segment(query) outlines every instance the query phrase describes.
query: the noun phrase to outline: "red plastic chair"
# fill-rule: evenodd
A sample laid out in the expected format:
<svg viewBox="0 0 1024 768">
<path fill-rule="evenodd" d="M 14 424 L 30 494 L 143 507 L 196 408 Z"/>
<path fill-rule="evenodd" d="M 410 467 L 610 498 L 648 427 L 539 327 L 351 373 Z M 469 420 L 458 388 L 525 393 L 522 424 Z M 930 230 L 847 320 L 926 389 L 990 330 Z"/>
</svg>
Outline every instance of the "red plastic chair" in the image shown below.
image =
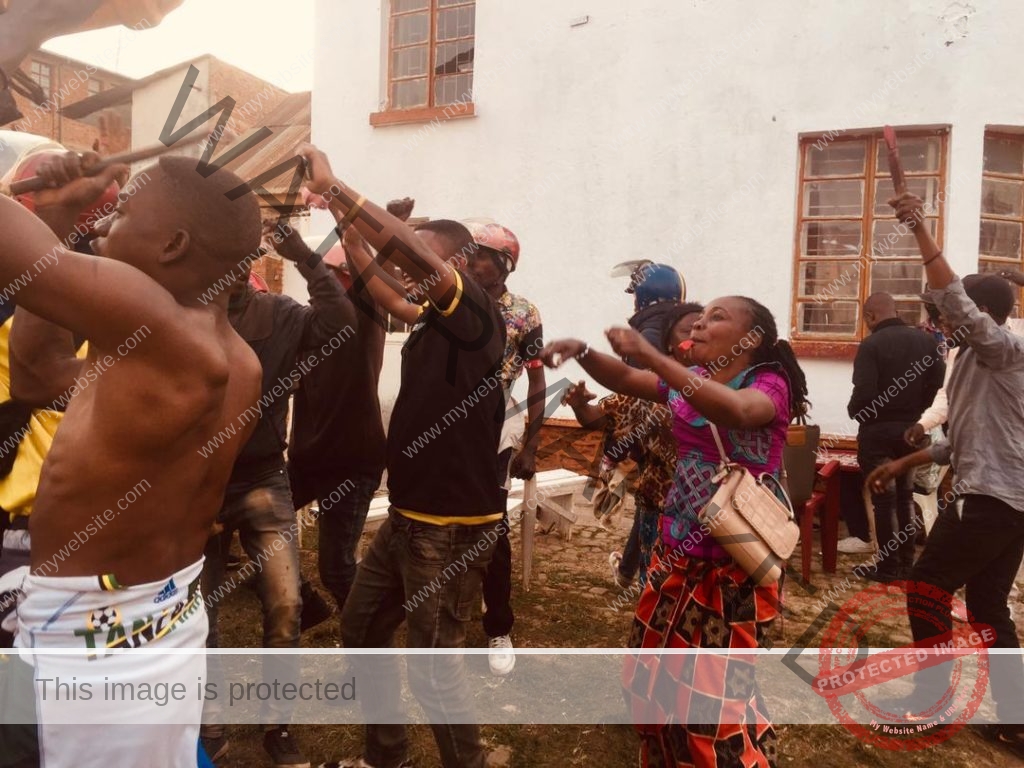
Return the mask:
<svg viewBox="0 0 1024 768">
<path fill-rule="evenodd" d="M 836 573 L 838 549 L 838 529 L 840 509 L 840 492 L 839 483 L 840 461 L 833 459 L 817 470 L 814 488 L 810 498 L 794 505 L 801 532 L 802 579 L 810 584 L 811 563 L 813 544 L 813 523 L 816 515 L 822 511 L 821 532 L 822 558 L 823 570 L 828 573 Z"/>
</svg>

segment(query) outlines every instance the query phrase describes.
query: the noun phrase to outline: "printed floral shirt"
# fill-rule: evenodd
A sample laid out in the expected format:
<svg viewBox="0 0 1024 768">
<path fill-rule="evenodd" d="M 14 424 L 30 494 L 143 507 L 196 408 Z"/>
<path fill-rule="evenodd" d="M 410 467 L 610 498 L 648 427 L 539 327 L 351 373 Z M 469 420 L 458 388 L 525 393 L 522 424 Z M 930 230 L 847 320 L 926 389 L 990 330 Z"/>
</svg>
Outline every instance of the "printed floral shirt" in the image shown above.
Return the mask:
<svg viewBox="0 0 1024 768">
<path fill-rule="evenodd" d="M 672 432 L 672 413 L 665 405 L 622 394 L 614 394 L 601 400 L 599 404 L 608 418 L 605 428 L 603 455 L 614 465 L 627 458 L 635 459 L 639 471 L 634 489 L 637 505 L 649 511 L 661 511 L 666 495 L 671 487 L 677 453 L 676 442 Z"/>
<path fill-rule="evenodd" d="M 501 369 L 501 377 L 506 393 L 510 390 L 521 374 L 526 363 L 538 359 L 543 346 L 541 316 L 536 306 L 527 300 L 507 291 L 496 301 L 506 325 L 506 344 Z"/>
</svg>

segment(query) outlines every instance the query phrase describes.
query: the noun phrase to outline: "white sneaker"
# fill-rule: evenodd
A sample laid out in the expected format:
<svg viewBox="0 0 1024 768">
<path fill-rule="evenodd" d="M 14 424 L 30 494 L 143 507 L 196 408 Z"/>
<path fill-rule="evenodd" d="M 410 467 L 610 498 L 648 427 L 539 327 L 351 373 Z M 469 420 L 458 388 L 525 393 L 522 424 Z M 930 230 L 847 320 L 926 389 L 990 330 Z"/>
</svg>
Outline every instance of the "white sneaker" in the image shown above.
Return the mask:
<svg viewBox="0 0 1024 768">
<path fill-rule="evenodd" d="M 839 553 L 848 554 L 873 554 L 876 550 L 874 544 L 869 541 L 865 541 L 855 536 L 850 536 L 839 541 L 837 547 Z"/>
<path fill-rule="evenodd" d="M 515 656 L 513 646 L 509 636 L 506 635 L 489 639 L 489 665 L 491 673 L 495 675 L 502 676 L 509 674 L 513 671 L 515 664 Z"/>
</svg>

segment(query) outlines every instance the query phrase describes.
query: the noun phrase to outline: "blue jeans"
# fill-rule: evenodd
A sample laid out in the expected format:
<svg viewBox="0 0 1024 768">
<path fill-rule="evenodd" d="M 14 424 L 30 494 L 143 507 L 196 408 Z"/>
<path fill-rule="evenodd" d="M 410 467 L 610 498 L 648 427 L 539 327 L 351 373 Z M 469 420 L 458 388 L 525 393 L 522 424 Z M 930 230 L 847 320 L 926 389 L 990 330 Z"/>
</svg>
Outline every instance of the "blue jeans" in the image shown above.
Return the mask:
<svg viewBox="0 0 1024 768">
<path fill-rule="evenodd" d="M 371 501 L 380 484 L 380 472 L 375 475 L 357 475 L 345 481 L 334 490 L 318 500 L 319 545 L 318 558 L 319 575 L 322 583 L 332 594 L 339 609 L 343 608 L 356 576 L 356 552 Z"/>
<path fill-rule="evenodd" d="M 342 638 L 345 648 L 391 648 L 395 631 L 406 620 L 408 644 L 409 648 L 462 649 L 474 603 L 479 601 L 483 575 L 491 559 L 499 524 L 437 526 L 412 521 L 393 511 L 379 530 L 361 564 L 342 616 Z M 485 757 L 478 725 L 474 723 L 472 699 L 467 688 L 463 659 L 460 654 L 408 655 L 409 685 L 431 723 L 444 768 L 483 768 Z M 400 672 L 396 655 L 356 655 L 349 657 L 367 724 L 365 760 L 377 768 L 395 768 L 407 757 L 408 741 L 401 708 Z"/>
<path fill-rule="evenodd" d="M 219 519 L 225 530 L 210 539 L 206 548 L 202 587 L 209 618 L 208 648 L 219 648 L 218 618 L 220 601 L 249 575 L 256 572 L 263 615 L 263 648 L 298 648 L 301 611 L 300 576 L 296 518 L 286 472 L 281 468 L 267 471 L 247 482 L 229 485 Z M 298 682 L 301 658 L 297 656 L 265 656 L 263 660 L 263 681 Z M 225 563 L 235 529 L 250 561 L 225 582 Z M 288 724 L 293 705 L 271 700 L 264 705 L 261 720 L 267 724 Z M 219 698 L 205 702 L 204 719 L 212 728 L 204 726 L 203 735 L 217 736 L 223 728 L 217 722 L 221 709 Z M 221 691 L 225 690 L 218 657 L 212 654 L 208 660 L 209 678 Z"/>
</svg>

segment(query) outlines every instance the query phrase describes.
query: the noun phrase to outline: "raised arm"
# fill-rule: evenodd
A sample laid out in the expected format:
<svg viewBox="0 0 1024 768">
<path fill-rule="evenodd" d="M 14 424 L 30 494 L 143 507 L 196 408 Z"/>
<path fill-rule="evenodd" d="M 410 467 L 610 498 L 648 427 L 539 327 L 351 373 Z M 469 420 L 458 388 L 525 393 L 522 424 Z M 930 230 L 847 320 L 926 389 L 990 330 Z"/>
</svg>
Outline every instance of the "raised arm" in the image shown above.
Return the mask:
<svg viewBox="0 0 1024 768">
<path fill-rule="evenodd" d="M 183 327 L 187 320 L 184 310 L 164 288 L 135 267 L 119 262 L 66 250 L 46 224 L 13 200 L 3 197 L 0 201 L 0 228 L 5 233 L 0 249 L 0 285 L 19 306 L 107 349 L 114 349 L 146 325 L 151 333 L 166 337 L 140 346 L 132 354 L 168 355 L 181 340 L 175 331 Z M 59 190 L 49 191 L 69 205 L 87 206 L 122 171 L 123 167 L 110 169 L 91 179 L 77 179 Z"/>
<path fill-rule="evenodd" d="M 923 200 L 914 195 L 906 193 L 898 197 L 892 198 L 889 202 L 894 209 L 896 217 L 912 231 L 920 250 L 928 286 L 932 289 L 944 289 L 957 278 L 931 234 L 926 222 Z"/>
<path fill-rule="evenodd" d="M 903 223 L 912 228 L 922 254 L 928 285 L 932 289 L 931 300 L 936 303 L 945 319 L 954 329 L 966 329 L 965 341 L 977 354 L 980 360 L 990 367 L 1001 368 L 1024 359 L 1024 341 L 996 322 L 988 313 L 981 311 L 965 292 L 962 283 L 953 272 L 925 226 L 920 224 L 924 219 L 924 205 L 920 198 L 907 194 L 889 201 L 896 210 L 896 215 Z"/>
<path fill-rule="evenodd" d="M 35 407 L 54 407 L 59 411 L 67 403 L 69 390 L 80 375 L 83 363 L 76 353 L 75 339 L 71 332 L 22 308 L 16 308 L 9 339 L 10 390 L 12 398 Z M 44 192 L 35 199 L 35 213 L 65 245 L 70 243 L 77 217 L 73 208 L 61 205 L 46 204 L 47 198 L 59 200 L 60 195 L 52 192 Z"/>
<path fill-rule="evenodd" d="M 676 391 L 706 418 L 718 425 L 729 428 L 758 428 L 770 423 L 776 417 L 776 408 L 770 397 L 761 391 L 750 388 L 736 390 L 698 374 L 657 349 L 632 328 L 615 328 L 608 331 L 607 336 L 615 352 L 621 356 L 638 361 L 650 370 L 656 381 L 660 378 Z"/>
<path fill-rule="evenodd" d="M 613 391 L 654 401 L 662 401 L 658 388 L 658 378 L 656 374 L 631 367 L 617 358 L 592 350 L 585 342 L 574 339 L 565 339 L 552 342 L 545 346 L 541 354 L 541 360 L 549 367 L 558 369 L 567 359 L 573 359 L 591 376 L 599 383 Z"/>
<path fill-rule="evenodd" d="M 453 268 L 427 246 L 408 225 L 348 186 L 336 177 L 325 154 L 315 147 L 307 144 L 299 148 L 299 153 L 307 159 L 312 176 L 306 184 L 313 193 L 323 195 L 328 201 L 330 209 L 341 216 L 341 220 L 352 223 L 377 252 L 378 263 L 394 262 L 417 282 L 429 285 L 427 295 L 434 304 L 440 307 L 448 307 L 455 296 L 456 286 Z"/>
<path fill-rule="evenodd" d="M 404 296 L 404 288 L 399 293 L 393 286 L 393 282 L 381 266 L 377 264 L 367 249 L 365 240 L 355 227 L 350 226 L 345 229 L 342 241 L 352 275 L 361 277 L 371 297 L 390 314 L 408 325 L 414 325 L 422 311 L 419 306 L 409 303 Z"/>
<path fill-rule="evenodd" d="M 310 263 L 313 252 L 305 243 L 294 228 L 279 220 L 274 231 L 273 242 L 278 253 L 285 259 L 292 262 L 306 281 L 310 299 L 309 305 L 297 309 L 301 319 L 302 329 L 299 347 L 303 350 L 321 346 L 347 327 L 351 327 L 356 322 L 356 310 L 340 283 L 330 272 L 325 263 L 321 260 L 311 267 Z"/>
<path fill-rule="evenodd" d="M 81 373 L 84 361 L 77 356 L 75 341 L 72 333 L 20 307 L 15 312 L 9 339 L 10 389 L 12 398 L 38 408 L 51 408 L 67 401 L 66 395 Z"/>
</svg>

